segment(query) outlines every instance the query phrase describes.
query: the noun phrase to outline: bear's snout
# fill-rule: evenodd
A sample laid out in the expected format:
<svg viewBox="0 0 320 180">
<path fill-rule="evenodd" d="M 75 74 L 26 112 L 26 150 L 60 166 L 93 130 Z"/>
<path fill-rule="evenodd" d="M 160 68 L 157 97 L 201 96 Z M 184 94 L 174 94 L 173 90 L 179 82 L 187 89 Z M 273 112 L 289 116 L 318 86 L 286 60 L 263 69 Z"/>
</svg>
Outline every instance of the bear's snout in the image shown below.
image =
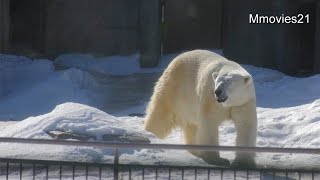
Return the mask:
<svg viewBox="0 0 320 180">
<path fill-rule="evenodd" d="M 215 94 L 216 96 L 220 96 L 221 95 L 223 91 L 220 85 L 217 89 L 216 87 Z"/>
<path fill-rule="evenodd" d="M 225 94 L 223 84 L 219 84 L 217 88 L 216 88 L 214 92 L 216 97 L 217 102 L 220 103 L 225 102 L 227 100 L 228 96 L 226 95 Z"/>
</svg>

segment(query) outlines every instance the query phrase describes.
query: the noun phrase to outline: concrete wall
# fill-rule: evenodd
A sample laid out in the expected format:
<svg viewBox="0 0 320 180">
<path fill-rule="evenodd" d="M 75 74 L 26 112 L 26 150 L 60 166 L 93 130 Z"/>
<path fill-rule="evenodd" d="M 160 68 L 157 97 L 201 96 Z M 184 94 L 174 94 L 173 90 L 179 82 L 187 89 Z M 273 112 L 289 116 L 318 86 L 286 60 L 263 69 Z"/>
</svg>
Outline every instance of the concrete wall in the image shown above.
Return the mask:
<svg viewBox="0 0 320 180">
<path fill-rule="evenodd" d="M 249 13 L 253 14 L 257 13 L 266 15 L 281 11 L 283 0 L 278 1 L 274 0 L 268 1 L 261 1 L 257 2 L 253 0 L 235 1 L 237 0 L 226 0 L 225 2 L 224 33 L 223 43 L 225 56 L 241 63 L 250 64 L 266 67 L 276 67 L 278 62 L 282 62 L 283 58 L 282 49 L 284 33 L 283 26 L 274 24 L 270 25 L 258 24 L 249 24 Z"/>
<path fill-rule="evenodd" d="M 9 48 L 9 29 L 10 25 L 9 10 L 9 0 L 0 0 L 0 51 L 4 52 L 5 51 Z"/>
<path fill-rule="evenodd" d="M 320 73 L 320 22 L 319 24 L 320 18 L 320 1 L 318 1 L 316 5 L 316 19 L 318 20 L 316 24 L 315 42 L 314 53 L 315 51 L 314 62 L 314 72 L 316 73 Z"/>
<path fill-rule="evenodd" d="M 221 42 L 222 34 L 221 28 L 222 24 L 222 10 L 223 0 L 166 0 L 165 3 L 164 32 L 164 52 L 175 52 L 185 50 L 189 50 L 199 48 L 222 48 Z"/>
<path fill-rule="evenodd" d="M 45 39 L 46 53 L 51 54 L 58 54 L 66 52 L 87 52 L 105 55 L 120 54 L 128 54 L 138 52 L 139 46 L 139 28 L 138 24 L 139 20 L 139 0 L 96 0 L 92 1 L 88 0 L 47 0 L 46 9 L 46 40 Z"/>
<path fill-rule="evenodd" d="M 162 8 L 160 0 L 140 0 L 140 7 L 139 26 L 140 36 L 139 40 L 140 54 L 140 67 L 153 67 L 157 65 L 159 61 L 161 54 L 161 29 L 160 25 L 161 21 L 161 13 Z"/>
<path fill-rule="evenodd" d="M 26 1 L 14 0 L 0 0 L 0 52 L 7 48 L 10 36 L 10 53 L 32 56 L 43 56 L 47 57 L 59 55 L 63 53 L 89 53 L 102 56 L 117 55 L 127 55 L 137 53 L 141 53 L 141 65 L 145 67 L 156 66 L 160 57 L 161 45 L 161 32 L 160 28 L 161 10 L 161 0 L 55 0 L 30 0 Z M 9 21 L 9 9 L 10 13 L 11 21 Z M 8 28 L 11 27 L 9 35 Z"/>
<path fill-rule="evenodd" d="M 314 59 L 314 27 L 315 21 L 320 21 L 314 19 L 313 2 L 308 2 L 281 0 L 260 1 L 248 0 L 241 1 L 231 0 L 226 0 L 225 3 L 224 32 L 224 42 L 223 40 L 224 53 L 227 57 L 241 63 L 277 69 L 288 74 L 292 74 L 307 73 L 303 71 L 312 71 L 312 66 Z M 249 13 L 264 15 L 281 15 L 282 13 L 288 15 L 296 15 L 299 13 L 310 14 L 310 24 L 249 24 Z"/>
<path fill-rule="evenodd" d="M 294 73 L 301 68 L 309 68 L 313 66 L 315 72 L 320 72 L 320 42 L 319 23 L 309 25 L 282 25 L 248 24 L 249 13 L 257 13 L 267 15 L 273 15 L 279 13 L 291 14 L 301 12 L 301 5 L 314 2 L 312 0 L 300 1 L 278 0 L 263 1 L 245 0 L 241 1 L 233 0 L 168 0 L 164 1 L 158 0 L 29 0 L 30 4 L 29 10 L 36 12 L 35 17 L 39 16 L 38 21 L 29 21 L 28 18 L 36 19 L 30 16 L 17 15 L 20 21 L 32 23 L 37 31 L 31 30 L 36 38 L 32 38 L 32 47 L 37 49 L 46 56 L 56 55 L 75 52 L 86 53 L 92 53 L 98 55 L 124 55 L 141 52 L 141 65 L 145 67 L 156 66 L 160 56 L 161 42 L 164 46 L 164 52 L 176 52 L 198 48 L 223 48 L 226 56 L 231 59 L 241 63 L 274 68 L 289 73 Z M 14 49 L 13 38 L 8 38 L 15 32 L 12 23 L 17 22 L 9 19 L 9 0 L 0 0 L 0 52 L 10 49 Z M 162 1 L 165 5 L 165 22 L 161 21 Z M 319 21 L 319 1 L 315 13 L 313 21 Z M 10 0 L 19 3 L 24 2 L 19 0 Z M 164 36 L 161 40 L 162 29 Z M 25 45 L 20 49 L 26 49 Z"/>
<path fill-rule="evenodd" d="M 13 52 L 39 52 L 37 53 L 43 52 L 44 46 L 44 27 L 43 25 L 45 20 L 44 11 L 44 5 L 45 1 L 41 0 L 30 0 L 26 1 L 16 0 L 10 0 L 10 33 L 11 35 L 10 42 Z"/>
</svg>

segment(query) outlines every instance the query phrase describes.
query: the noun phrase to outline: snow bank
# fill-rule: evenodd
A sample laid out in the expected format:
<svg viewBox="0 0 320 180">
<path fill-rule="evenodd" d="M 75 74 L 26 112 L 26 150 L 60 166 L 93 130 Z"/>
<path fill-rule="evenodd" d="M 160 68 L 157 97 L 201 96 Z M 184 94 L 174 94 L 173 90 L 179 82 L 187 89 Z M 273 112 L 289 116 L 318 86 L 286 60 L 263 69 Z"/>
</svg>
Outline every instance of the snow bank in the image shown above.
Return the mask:
<svg viewBox="0 0 320 180">
<path fill-rule="evenodd" d="M 257 67 L 250 65 L 242 65 L 254 78 L 255 84 L 263 84 L 276 81 L 281 79 L 286 76 L 286 75 L 278 71 L 265 68 Z"/>
<path fill-rule="evenodd" d="M 4 54 L 0 54 L 0 68 L 10 67 L 23 64 L 28 64 L 32 62 L 32 60 L 26 57 L 22 56 L 12 55 Z"/>
<path fill-rule="evenodd" d="M 30 116 L 34 116 L 46 113 L 52 110 L 57 105 L 66 102 L 77 102 L 90 105 L 99 106 L 99 99 L 101 99 L 97 93 L 91 93 L 96 90 L 98 85 L 95 79 L 88 73 L 74 68 L 56 72 L 51 61 L 45 60 L 37 60 L 33 61 L 23 60 L 22 63 L 7 63 L 5 68 L 1 69 L 0 74 L 0 120 L 21 120 Z M 17 56 L 17 62 L 20 62 L 18 58 Z M 7 61 L 0 61 L 2 63 Z"/>
<path fill-rule="evenodd" d="M 93 137 L 98 140 L 102 139 L 103 135 L 124 135 L 141 136 L 149 139 L 154 143 L 165 143 L 165 141 L 160 140 L 150 133 L 143 130 L 143 123 L 142 118 L 134 117 L 123 117 L 117 118 L 101 111 L 95 108 L 80 104 L 74 103 L 65 103 L 58 106 L 50 113 L 35 117 L 31 117 L 12 125 L 8 125 L 0 134 L 1 137 L 35 138 L 48 139 L 52 139 L 48 132 L 56 130 L 86 136 Z M 7 143 L 0 143 L 0 157 L 34 159 L 45 159 L 77 161 L 102 162 L 107 163 L 113 161 L 113 149 L 105 149 L 85 147 L 59 146 L 47 145 L 35 145 L 29 146 L 25 144 L 21 144 L 15 143 L 11 144 Z M 127 163 L 150 164 L 156 163 L 182 165 L 207 165 L 204 161 L 192 155 L 186 151 L 177 151 L 171 150 L 167 151 L 161 150 L 151 150 L 145 149 L 139 150 L 121 149 L 120 163 Z"/>
<path fill-rule="evenodd" d="M 320 98 L 312 103 L 294 107 L 282 108 L 276 109 L 258 108 L 259 128 L 259 136 L 262 137 L 258 139 L 258 146 L 293 147 L 311 147 L 315 148 L 319 147 L 320 143 Z M 266 141 L 266 138 L 270 140 Z"/>
<path fill-rule="evenodd" d="M 18 57 L 10 56 L 0 56 L 0 98 L 9 94 L 14 93 L 23 89 L 30 87 L 30 84 L 37 83 L 46 79 L 54 70 L 52 63 L 48 60 L 43 60 L 31 61 L 30 59 L 24 58 L 17 56 Z"/>
<path fill-rule="evenodd" d="M 95 108 L 80 104 L 74 103 L 66 103 L 59 105 L 52 111 L 50 113 L 35 117 L 31 117 L 12 125 L 7 126 L 0 134 L 1 137 L 33 138 L 48 139 L 52 139 L 48 132 L 56 130 L 91 137 L 97 140 L 102 140 L 103 135 L 127 135 L 149 137 L 154 137 L 150 134 L 145 132 L 139 128 L 133 128 L 120 120 Z M 112 150 L 105 150 L 97 148 L 59 146 L 37 145 L 29 146 L 27 149 L 25 144 L 16 144 L 0 143 L 0 157 L 13 157 L 34 158 L 39 159 L 39 156 L 45 158 L 53 158 L 57 160 L 65 160 L 64 158 L 75 160 L 94 160 L 96 161 L 104 159 L 112 160 Z M 122 153 L 133 153 L 133 151 L 122 151 Z"/>
<path fill-rule="evenodd" d="M 121 56 L 99 57 L 95 57 L 89 54 L 68 54 L 62 55 L 56 58 L 54 62 L 56 65 L 64 67 L 73 67 L 92 72 L 96 72 L 104 74 L 113 75 L 129 75 L 137 73 L 159 73 L 163 71 L 171 61 L 175 57 L 180 54 L 174 53 L 170 54 L 167 54 L 161 57 L 159 65 L 155 68 L 141 68 L 139 64 L 139 60 L 140 56 L 138 54 L 127 56 Z M 218 49 L 213 49 L 213 51 L 219 54 L 222 54 L 222 50 Z"/>
<path fill-rule="evenodd" d="M 111 135 L 136 135 L 145 133 L 141 130 L 138 134 L 139 129 L 134 130 L 126 124 L 114 117 L 95 108 L 80 104 L 76 103 L 65 103 L 57 106 L 54 110 L 49 113 L 42 115 L 34 117 L 30 117 L 16 124 L 10 126 L 5 129 L 1 132 L 0 136 L 5 137 L 35 138 L 48 139 L 52 139 L 48 134 L 49 131 L 60 131 L 72 133 L 91 137 L 95 137 L 96 140 L 102 140 L 102 136 L 106 134 Z"/>
<path fill-rule="evenodd" d="M 138 55 L 126 56 L 121 56 L 105 57 L 97 58 L 91 55 L 77 54 L 69 54 L 65 55 L 61 55 L 55 60 L 55 64 L 62 66 L 69 67 L 75 67 L 84 70 L 92 71 L 101 73 L 106 74 L 125 75 L 134 73 L 135 72 L 139 69 L 139 57 Z"/>
<path fill-rule="evenodd" d="M 140 70 L 139 63 L 139 55 L 123 56 L 101 57 L 95 57 L 91 55 L 87 54 L 68 54 L 66 55 L 62 55 L 57 58 L 54 63 L 57 65 L 65 67 L 73 67 L 88 71 L 102 73 L 102 74 L 119 75 L 127 75 L 135 73 L 139 71 Z"/>
<path fill-rule="evenodd" d="M 143 125 L 143 117 L 127 117 L 127 113 L 143 114 L 146 104 L 149 99 L 150 90 L 157 76 L 151 77 L 147 75 L 131 76 L 135 73 L 161 72 L 176 54 L 164 56 L 158 68 L 140 69 L 137 55 L 126 57 L 117 56 L 105 58 L 98 58 L 87 55 L 66 55 L 58 57 L 55 63 L 66 67 L 75 67 L 61 71 L 54 71 L 52 63 L 46 60 L 34 61 L 21 57 L 0 56 L 0 88 L 2 93 L 0 97 L 0 120 L 14 119 L 19 120 L 31 117 L 14 125 L 10 125 L 0 132 L 1 136 L 32 138 L 51 138 L 46 132 L 52 130 L 60 130 L 93 136 L 99 139 L 103 133 L 124 133 L 137 132 L 145 135 L 154 143 L 174 143 L 179 144 L 183 143 L 183 136 L 181 130 L 177 129 L 165 140 L 160 140 L 142 131 Z M 254 78 L 257 97 L 258 122 L 259 121 L 257 146 L 265 147 L 320 147 L 320 75 L 304 78 L 289 77 L 277 71 L 252 66 L 244 65 Z M 29 157 L 42 157 L 46 159 L 62 159 L 98 161 L 104 160 L 108 161 L 110 151 L 92 148 L 85 148 L 46 146 L 31 147 L 26 150 L 25 145 L 16 145 L 0 144 L 0 156 Z M 144 150 L 126 152 L 121 156 L 128 162 L 169 164 L 173 162 L 180 164 L 205 164 L 202 160 L 185 151 Z M 311 167 L 319 164 L 320 160 L 319 156 L 307 155 L 257 154 L 257 163 L 270 166 L 293 167 Z M 236 132 L 233 124 L 226 122 L 220 128 L 220 141 L 222 145 L 234 145 Z M 116 118 L 90 107 L 72 103 L 62 104 L 66 102 L 75 102 L 92 106 L 99 107 L 100 103 L 105 100 L 108 98 L 107 110 L 112 106 L 119 106 L 122 110 L 121 117 Z M 117 75 L 132 75 L 119 77 L 105 76 L 103 84 L 86 71 Z M 234 153 L 222 153 L 223 156 L 232 160 Z"/>
</svg>

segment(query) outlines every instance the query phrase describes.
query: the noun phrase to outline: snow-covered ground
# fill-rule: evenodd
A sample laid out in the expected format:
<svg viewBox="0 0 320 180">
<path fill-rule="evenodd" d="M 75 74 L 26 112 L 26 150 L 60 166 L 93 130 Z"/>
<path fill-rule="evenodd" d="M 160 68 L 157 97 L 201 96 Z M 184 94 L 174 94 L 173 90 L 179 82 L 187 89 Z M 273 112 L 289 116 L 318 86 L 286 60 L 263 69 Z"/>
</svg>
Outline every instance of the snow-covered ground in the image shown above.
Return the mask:
<svg viewBox="0 0 320 180">
<path fill-rule="evenodd" d="M 152 143 L 169 143 L 180 144 L 184 141 L 180 129 L 175 130 L 166 140 L 159 140 L 149 133 L 143 131 L 143 116 L 145 107 L 151 95 L 153 86 L 160 74 L 175 55 L 167 55 L 163 57 L 158 68 L 140 69 L 138 61 L 138 55 L 123 57 L 118 56 L 101 58 L 85 55 L 72 54 L 58 57 L 54 62 L 46 60 L 33 60 L 23 57 L 4 55 L 0 55 L 0 121 L 0 136 L 5 137 L 38 138 L 50 139 L 49 131 L 59 130 L 88 136 L 99 140 L 105 134 L 137 134 L 150 139 Z M 257 106 L 259 126 L 257 146 L 266 147 L 283 147 L 320 148 L 320 75 L 304 78 L 289 77 L 277 71 L 246 65 L 244 66 L 254 77 L 257 96 Z M 27 148 L 21 144 L 14 144 L 0 143 L 0 157 L 12 157 L 62 160 L 99 161 L 107 162 L 112 160 L 112 151 L 107 149 L 40 145 Z M 204 161 L 184 151 L 154 150 L 141 149 L 143 150 L 123 150 L 120 158 L 121 162 L 191 165 L 206 165 Z M 265 154 L 257 154 L 256 160 L 258 164 L 270 167 L 276 166 L 284 168 L 296 167 L 315 167 L 320 165 L 320 155 Z M 220 141 L 222 145 L 234 145 L 235 137 L 235 128 L 229 121 L 220 126 Z M 222 153 L 223 156 L 232 160 L 234 153 Z"/>
</svg>

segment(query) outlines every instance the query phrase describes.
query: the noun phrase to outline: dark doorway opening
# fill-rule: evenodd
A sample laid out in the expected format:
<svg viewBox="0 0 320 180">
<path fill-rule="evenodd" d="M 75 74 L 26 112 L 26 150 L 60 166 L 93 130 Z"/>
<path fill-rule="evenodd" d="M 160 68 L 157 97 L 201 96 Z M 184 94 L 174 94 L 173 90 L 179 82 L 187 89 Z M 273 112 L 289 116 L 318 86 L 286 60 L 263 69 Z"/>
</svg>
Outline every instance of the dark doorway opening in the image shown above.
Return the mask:
<svg viewBox="0 0 320 180">
<path fill-rule="evenodd" d="M 221 40 L 222 42 L 222 9 L 223 5 L 222 0 L 203 0 L 199 1 L 195 0 L 165 0 L 164 19 L 163 25 L 164 27 L 164 40 L 163 49 L 164 53 L 169 53 L 202 48 L 205 49 L 221 49 L 222 47 Z"/>
<path fill-rule="evenodd" d="M 10 0 L 10 17 L 11 21 L 10 28 L 10 48 L 14 53 L 28 55 L 43 53 L 44 47 L 44 4 L 44 0 Z"/>
</svg>

